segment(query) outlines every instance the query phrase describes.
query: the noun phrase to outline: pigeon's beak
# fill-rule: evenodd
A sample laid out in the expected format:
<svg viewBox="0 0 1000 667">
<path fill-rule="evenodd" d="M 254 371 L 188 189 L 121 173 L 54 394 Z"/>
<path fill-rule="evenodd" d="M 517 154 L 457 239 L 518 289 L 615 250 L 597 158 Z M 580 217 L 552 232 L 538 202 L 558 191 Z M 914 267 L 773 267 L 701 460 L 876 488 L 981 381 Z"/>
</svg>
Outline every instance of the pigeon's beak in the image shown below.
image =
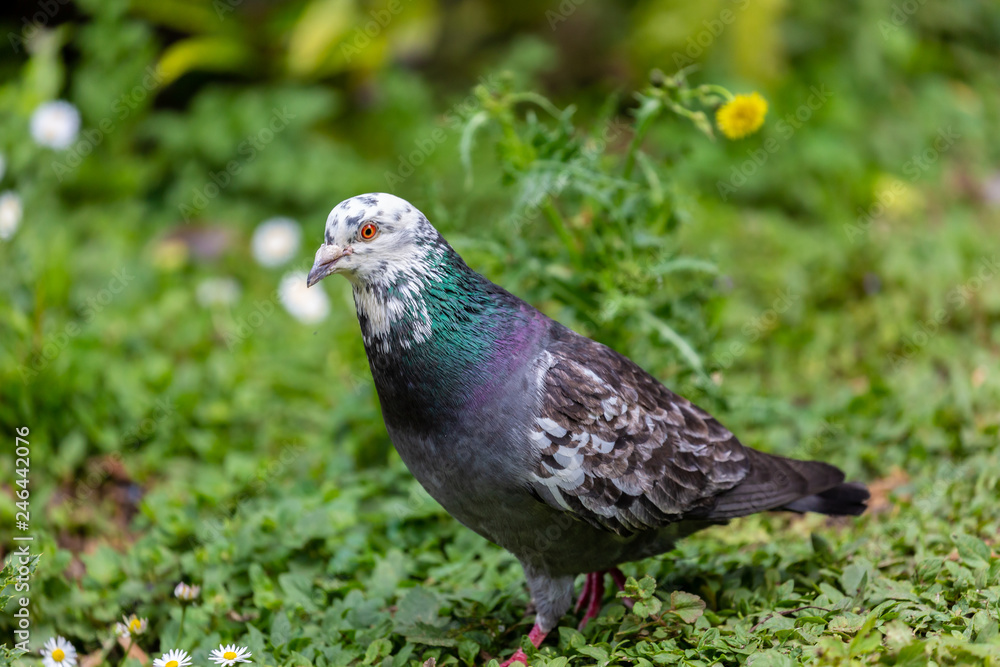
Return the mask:
<svg viewBox="0 0 1000 667">
<path fill-rule="evenodd" d="M 353 250 L 350 246 L 343 247 L 332 244 L 323 244 L 319 248 L 315 256 L 314 264 L 308 275 L 307 282 L 307 286 L 310 287 L 317 283 L 335 270 L 336 262 L 343 257 L 352 254 Z"/>
</svg>

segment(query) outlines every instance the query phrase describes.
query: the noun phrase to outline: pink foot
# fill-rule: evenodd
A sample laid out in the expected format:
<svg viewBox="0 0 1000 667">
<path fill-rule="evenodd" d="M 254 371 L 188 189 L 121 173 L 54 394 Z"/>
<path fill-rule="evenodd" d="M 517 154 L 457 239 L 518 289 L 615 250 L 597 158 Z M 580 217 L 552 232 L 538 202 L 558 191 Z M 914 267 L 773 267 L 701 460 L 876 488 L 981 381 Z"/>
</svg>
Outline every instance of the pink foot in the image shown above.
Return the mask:
<svg viewBox="0 0 1000 667">
<path fill-rule="evenodd" d="M 517 662 L 523 663 L 527 667 L 528 664 L 526 655 L 522 649 L 518 648 L 516 652 L 507 660 L 501 663 L 499 667 L 509 667 L 512 663 Z"/>
<path fill-rule="evenodd" d="M 529 640 L 536 649 L 539 646 L 547 635 L 536 623 L 528 635 Z M 500 667 L 508 667 L 515 662 L 521 662 L 527 667 L 528 663 L 526 653 L 519 647 L 512 656 L 507 660 L 501 663 Z"/>
</svg>

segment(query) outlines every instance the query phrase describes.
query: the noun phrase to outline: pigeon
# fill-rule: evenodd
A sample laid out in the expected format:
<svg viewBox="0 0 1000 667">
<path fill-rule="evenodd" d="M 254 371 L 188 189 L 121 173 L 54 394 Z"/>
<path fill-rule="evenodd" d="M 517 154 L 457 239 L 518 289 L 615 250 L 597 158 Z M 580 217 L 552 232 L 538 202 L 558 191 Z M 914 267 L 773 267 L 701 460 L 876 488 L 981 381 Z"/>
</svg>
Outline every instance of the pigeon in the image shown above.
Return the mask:
<svg viewBox="0 0 1000 667">
<path fill-rule="evenodd" d="M 430 495 L 459 522 L 513 554 L 521 563 L 537 614 L 528 638 L 536 649 L 571 607 L 577 575 L 587 575 L 575 609 L 585 608 L 581 626 L 599 614 L 607 573 L 621 589 L 626 581 L 617 565 L 670 552 L 677 541 L 703 528 L 761 511 L 816 512 L 832 516 L 862 514 L 869 495 L 864 485 L 844 482 L 844 473 L 830 464 L 775 456 L 746 447 L 710 414 L 667 388 L 626 356 L 571 330 L 471 269 L 416 207 L 392 194 L 372 193 L 353 197 L 338 204 L 327 217 L 324 239 L 306 281 L 310 288 L 329 274 L 341 273 L 350 281 L 366 353 L 389 436 L 406 466 Z M 503 665 L 528 661 L 520 647 Z"/>
</svg>

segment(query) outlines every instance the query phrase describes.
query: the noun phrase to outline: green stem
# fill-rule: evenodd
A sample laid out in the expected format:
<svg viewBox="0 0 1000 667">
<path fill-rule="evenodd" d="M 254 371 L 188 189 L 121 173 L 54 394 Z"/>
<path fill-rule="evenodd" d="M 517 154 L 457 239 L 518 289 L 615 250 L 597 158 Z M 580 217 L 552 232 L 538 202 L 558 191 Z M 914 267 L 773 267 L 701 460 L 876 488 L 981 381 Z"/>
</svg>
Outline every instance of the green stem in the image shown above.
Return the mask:
<svg viewBox="0 0 1000 667">
<path fill-rule="evenodd" d="M 702 84 L 696 88 L 688 91 L 682 94 L 682 99 L 689 99 L 693 97 L 703 99 L 707 94 L 714 93 L 720 96 L 724 101 L 731 101 L 734 97 L 733 93 L 727 89 L 717 84 Z"/>
<path fill-rule="evenodd" d="M 542 206 L 542 211 L 549 220 L 560 239 L 571 255 L 572 261 L 576 268 L 581 268 L 582 264 L 582 257 L 574 239 L 565 222 L 553 204 L 551 199 L 546 199 L 546 201 Z"/>
<path fill-rule="evenodd" d="M 662 112 L 664 102 L 660 99 L 660 103 L 655 111 L 644 118 L 636 127 L 634 133 L 627 150 L 624 166 L 623 177 L 626 181 L 630 179 L 635 162 L 637 152 L 648 130 L 657 116 Z"/>
<path fill-rule="evenodd" d="M 512 93 L 509 97 L 511 105 L 523 102 L 533 103 L 541 108 L 557 119 L 562 119 L 562 113 L 550 100 L 539 94 L 531 92 Z"/>
<path fill-rule="evenodd" d="M 123 667 L 128 657 L 130 651 L 134 643 L 134 639 L 130 632 L 129 638 L 129 642 L 124 652 L 124 654 L 121 660 L 118 664 L 118 667 Z"/>
<path fill-rule="evenodd" d="M 187 608 L 187 604 L 182 604 L 182 611 L 179 626 L 178 635 L 176 643 L 176 646 L 181 646 L 181 639 L 183 635 L 183 631 Z"/>
</svg>

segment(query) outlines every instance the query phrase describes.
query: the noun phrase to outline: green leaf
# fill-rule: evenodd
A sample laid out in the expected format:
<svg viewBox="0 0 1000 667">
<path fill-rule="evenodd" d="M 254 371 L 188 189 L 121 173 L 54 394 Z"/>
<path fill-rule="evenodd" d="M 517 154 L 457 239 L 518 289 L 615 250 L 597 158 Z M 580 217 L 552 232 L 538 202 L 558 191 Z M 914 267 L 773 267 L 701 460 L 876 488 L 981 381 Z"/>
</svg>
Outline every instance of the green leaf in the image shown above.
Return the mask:
<svg viewBox="0 0 1000 667">
<path fill-rule="evenodd" d="M 592 658 L 599 663 L 604 663 L 608 661 L 609 655 L 607 651 L 601 647 L 589 645 L 585 645 L 576 649 L 578 653 Z"/>
<path fill-rule="evenodd" d="M 990 548 L 981 540 L 973 536 L 962 533 L 952 535 L 952 539 L 964 564 L 975 570 L 981 569 L 987 567 L 989 563 L 991 555 Z"/>
<path fill-rule="evenodd" d="M 419 624 L 434 626 L 440 624 L 438 613 L 441 606 L 441 601 L 438 595 L 430 589 L 419 586 L 410 589 L 398 603 L 394 619 L 397 631 L 405 633 L 407 629 L 415 627 Z"/>
<path fill-rule="evenodd" d="M 247 645 L 258 664 L 262 664 L 265 654 L 265 639 L 263 633 L 255 626 L 251 622 L 246 625 L 247 635 Z"/>
<path fill-rule="evenodd" d="M 867 582 L 867 577 L 868 569 L 864 564 L 856 562 L 848 565 L 844 570 L 840 580 L 844 591 L 847 595 L 852 596 L 857 594 L 862 591 Z"/>
<path fill-rule="evenodd" d="M 770 649 L 756 653 L 750 656 L 746 663 L 747 667 L 793 667 L 796 663 L 788 656 L 784 654 L 778 649 Z"/>
<path fill-rule="evenodd" d="M 480 110 L 471 116 L 463 128 L 459 144 L 459 152 L 461 163 L 466 172 L 465 183 L 466 189 L 471 189 L 473 182 L 472 153 L 476 133 L 489 119 L 489 114 L 484 110 Z"/>
<path fill-rule="evenodd" d="M 415 644 L 407 642 L 400 651 L 393 656 L 392 667 L 404 667 L 415 649 Z"/>
<path fill-rule="evenodd" d="M 252 57 L 247 44 L 231 37 L 221 36 L 193 37 L 175 42 L 164 51 L 159 63 L 159 70 L 165 84 L 175 81 L 184 74 L 192 70 L 215 71 L 235 71 Z"/>
<path fill-rule="evenodd" d="M 392 649 L 392 644 L 390 640 L 386 638 L 378 638 L 369 645 L 366 651 L 363 664 L 369 665 L 372 664 L 382 657 L 389 655 Z"/>
<path fill-rule="evenodd" d="M 688 341 L 675 331 L 672 327 L 662 320 L 654 315 L 645 311 L 640 313 L 640 317 L 657 331 L 665 340 L 673 345 L 680 352 L 682 357 L 686 360 L 692 369 L 700 375 L 704 375 L 704 366 L 701 358 Z"/>
<path fill-rule="evenodd" d="M 694 623 L 704 612 L 706 605 L 703 599 L 696 595 L 682 591 L 672 591 L 670 599 L 671 607 L 670 612 L 680 617 L 683 622 L 688 623 Z"/>
<path fill-rule="evenodd" d="M 811 534 L 811 542 L 813 550 L 816 554 L 819 560 L 824 563 L 828 563 L 833 562 L 834 557 L 833 551 L 829 543 L 821 534 L 815 532 Z"/>
<path fill-rule="evenodd" d="M 567 648 L 574 648 L 585 645 L 587 643 L 583 634 L 574 628 L 560 626 L 558 629 L 560 646 Z"/>
<path fill-rule="evenodd" d="M 279 611 L 274 616 L 272 621 L 270 641 L 273 647 L 278 648 L 283 646 L 288 643 L 292 633 L 291 623 L 286 613 Z"/>
<path fill-rule="evenodd" d="M 458 646 L 459 658 L 470 667 L 474 667 L 480 651 L 480 644 L 470 639 L 464 639 L 458 642 Z"/>
</svg>

